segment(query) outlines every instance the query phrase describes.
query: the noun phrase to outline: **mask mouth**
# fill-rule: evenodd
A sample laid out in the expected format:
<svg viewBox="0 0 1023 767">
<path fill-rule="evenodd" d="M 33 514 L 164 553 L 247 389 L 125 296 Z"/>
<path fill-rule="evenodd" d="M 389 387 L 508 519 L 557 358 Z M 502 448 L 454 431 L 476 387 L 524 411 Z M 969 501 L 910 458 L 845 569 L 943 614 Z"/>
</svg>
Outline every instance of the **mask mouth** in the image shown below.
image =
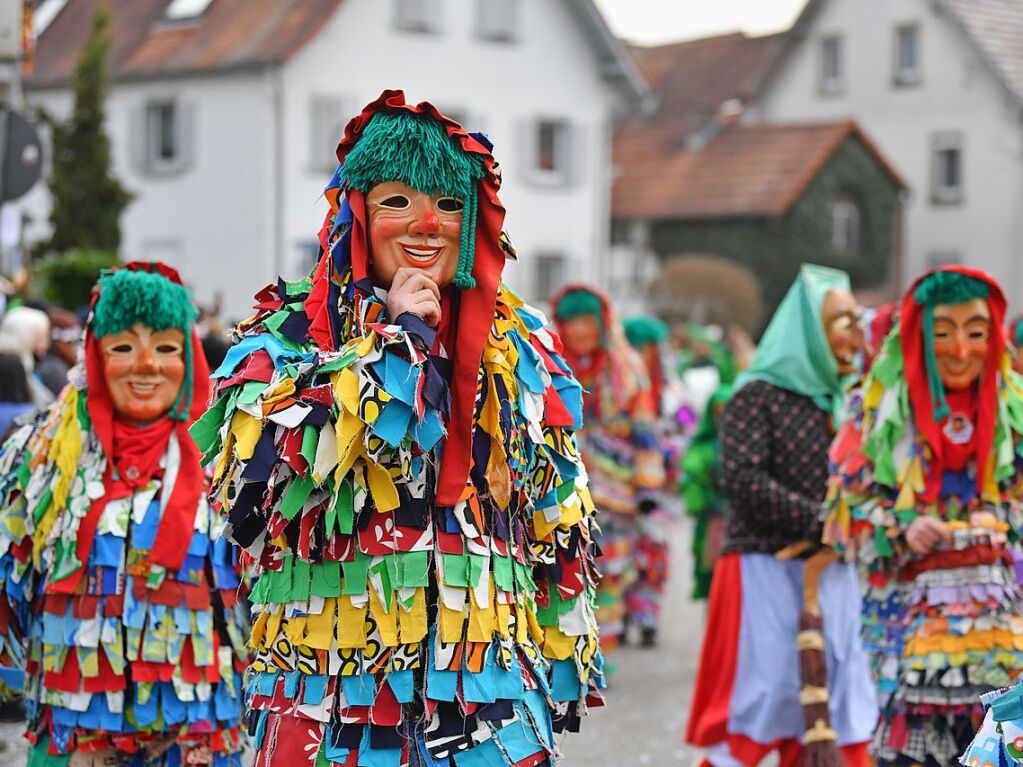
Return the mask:
<svg viewBox="0 0 1023 767">
<path fill-rule="evenodd" d="M 442 245 L 433 246 L 433 245 L 413 243 L 402 243 L 398 243 L 408 260 L 417 266 L 422 267 L 426 267 L 431 266 L 439 260 L 446 246 Z"/>
</svg>

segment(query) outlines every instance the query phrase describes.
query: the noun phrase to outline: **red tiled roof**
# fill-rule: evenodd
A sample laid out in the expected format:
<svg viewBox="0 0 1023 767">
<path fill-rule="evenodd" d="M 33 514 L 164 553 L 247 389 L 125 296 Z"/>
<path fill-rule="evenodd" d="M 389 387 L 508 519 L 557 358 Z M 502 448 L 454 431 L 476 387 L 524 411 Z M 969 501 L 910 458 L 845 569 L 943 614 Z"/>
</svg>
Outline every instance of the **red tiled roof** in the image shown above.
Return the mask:
<svg viewBox="0 0 1023 767">
<path fill-rule="evenodd" d="M 165 21 L 163 15 L 169 0 L 70 0 L 41 35 L 36 48 L 35 68 L 28 82 L 29 87 L 66 83 L 72 77 L 77 60 L 90 31 L 93 14 L 101 7 L 107 7 L 112 18 L 110 68 L 113 79 L 148 77 L 263 65 L 287 60 L 301 49 L 320 29 L 342 0 L 213 0 L 203 15 L 193 20 Z"/>
<path fill-rule="evenodd" d="M 620 132 L 615 139 L 615 165 L 618 171 L 612 190 L 612 215 L 619 218 L 676 219 L 781 215 L 794 203 L 840 145 L 851 136 L 857 137 L 900 186 L 904 185 L 852 120 L 821 124 L 789 125 L 736 125 L 727 128 L 700 150 L 688 150 L 674 143 L 674 133 L 660 126 L 632 125 Z"/>
<path fill-rule="evenodd" d="M 720 121 L 737 118 L 721 114 L 722 104 L 736 98 L 744 105 L 753 98 L 771 61 L 780 50 L 785 33 L 756 38 L 737 33 L 657 47 L 631 49 L 645 77 L 651 82 L 658 99 L 658 108 L 652 116 L 623 125 L 614 136 L 615 177 L 612 189 L 612 212 L 615 217 L 656 219 L 779 215 L 789 208 L 840 145 L 852 135 L 857 136 L 899 185 L 903 183 L 852 121 L 801 125 L 722 125 Z"/>
</svg>

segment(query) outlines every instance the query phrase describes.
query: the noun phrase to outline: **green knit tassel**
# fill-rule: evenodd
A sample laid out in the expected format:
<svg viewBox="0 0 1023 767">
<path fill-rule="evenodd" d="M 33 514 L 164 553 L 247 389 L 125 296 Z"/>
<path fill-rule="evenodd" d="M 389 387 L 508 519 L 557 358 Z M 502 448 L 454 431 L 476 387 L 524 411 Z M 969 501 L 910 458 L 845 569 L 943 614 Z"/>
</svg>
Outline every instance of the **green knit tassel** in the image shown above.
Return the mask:
<svg viewBox="0 0 1023 767">
<path fill-rule="evenodd" d="M 470 194 L 464 201 L 458 266 L 453 282 L 456 287 L 463 290 L 469 290 L 476 287 L 476 282 L 471 273 L 474 265 L 475 255 L 475 242 L 477 215 L 477 194 Z"/>
<path fill-rule="evenodd" d="M 924 352 L 927 378 L 932 401 L 932 409 L 934 419 L 937 423 L 951 414 L 947 403 L 944 386 L 938 369 L 934 345 L 934 333 L 933 306 L 927 306 L 924 311 L 923 320 Z"/>
<path fill-rule="evenodd" d="M 181 387 L 169 413 L 171 420 L 185 421 L 188 417 L 192 403 L 193 393 L 192 376 L 193 366 L 193 339 L 190 326 L 183 329 L 185 336 L 184 352 L 185 372 Z"/>
</svg>

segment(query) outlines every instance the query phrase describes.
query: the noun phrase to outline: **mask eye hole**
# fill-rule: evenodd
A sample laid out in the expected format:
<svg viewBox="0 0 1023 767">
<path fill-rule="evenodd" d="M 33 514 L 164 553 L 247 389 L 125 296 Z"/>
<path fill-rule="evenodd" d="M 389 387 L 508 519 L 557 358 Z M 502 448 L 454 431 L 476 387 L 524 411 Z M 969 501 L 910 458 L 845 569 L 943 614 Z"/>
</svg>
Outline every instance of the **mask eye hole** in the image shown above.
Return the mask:
<svg viewBox="0 0 1023 767">
<path fill-rule="evenodd" d="M 130 353 L 133 348 L 130 344 L 126 343 L 121 343 L 108 348 L 111 353 L 123 354 Z"/>
<path fill-rule="evenodd" d="M 453 197 L 444 197 L 437 200 L 436 205 L 437 209 L 443 212 L 452 213 L 462 211 L 464 206 L 463 201 Z"/>
<path fill-rule="evenodd" d="M 161 354 L 171 355 L 172 354 L 177 354 L 181 352 L 181 348 L 177 344 L 169 343 L 157 345 L 157 352 Z"/>
<path fill-rule="evenodd" d="M 403 195 L 395 194 L 387 197 L 378 203 L 382 207 L 393 209 L 404 209 L 410 207 L 410 202 L 409 198 Z"/>
</svg>

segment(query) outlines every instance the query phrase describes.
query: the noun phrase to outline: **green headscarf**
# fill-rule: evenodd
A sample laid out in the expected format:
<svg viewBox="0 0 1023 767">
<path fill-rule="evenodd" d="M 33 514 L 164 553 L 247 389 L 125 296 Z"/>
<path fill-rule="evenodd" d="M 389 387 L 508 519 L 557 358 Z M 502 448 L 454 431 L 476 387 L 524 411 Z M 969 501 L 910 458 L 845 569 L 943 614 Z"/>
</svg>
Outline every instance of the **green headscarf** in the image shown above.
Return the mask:
<svg viewBox="0 0 1023 767">
<path fill-rule="evenodd" d="M 804 263 L 798 276 L 779 306 L 763 335 L 750 368 L 739 376 L 735 383 L 736 391 L 749 382 L 759 380 L 812 399 L 817 406 L 828 413 L 837 414 L 841 405 L 843 390 L 836 362 L 831 352 L 823 323 L 822 310 L 824 299 L 828 291 L 835 289 L 850 290 L 849 276 L 843 271 Z"/>
</svg>

